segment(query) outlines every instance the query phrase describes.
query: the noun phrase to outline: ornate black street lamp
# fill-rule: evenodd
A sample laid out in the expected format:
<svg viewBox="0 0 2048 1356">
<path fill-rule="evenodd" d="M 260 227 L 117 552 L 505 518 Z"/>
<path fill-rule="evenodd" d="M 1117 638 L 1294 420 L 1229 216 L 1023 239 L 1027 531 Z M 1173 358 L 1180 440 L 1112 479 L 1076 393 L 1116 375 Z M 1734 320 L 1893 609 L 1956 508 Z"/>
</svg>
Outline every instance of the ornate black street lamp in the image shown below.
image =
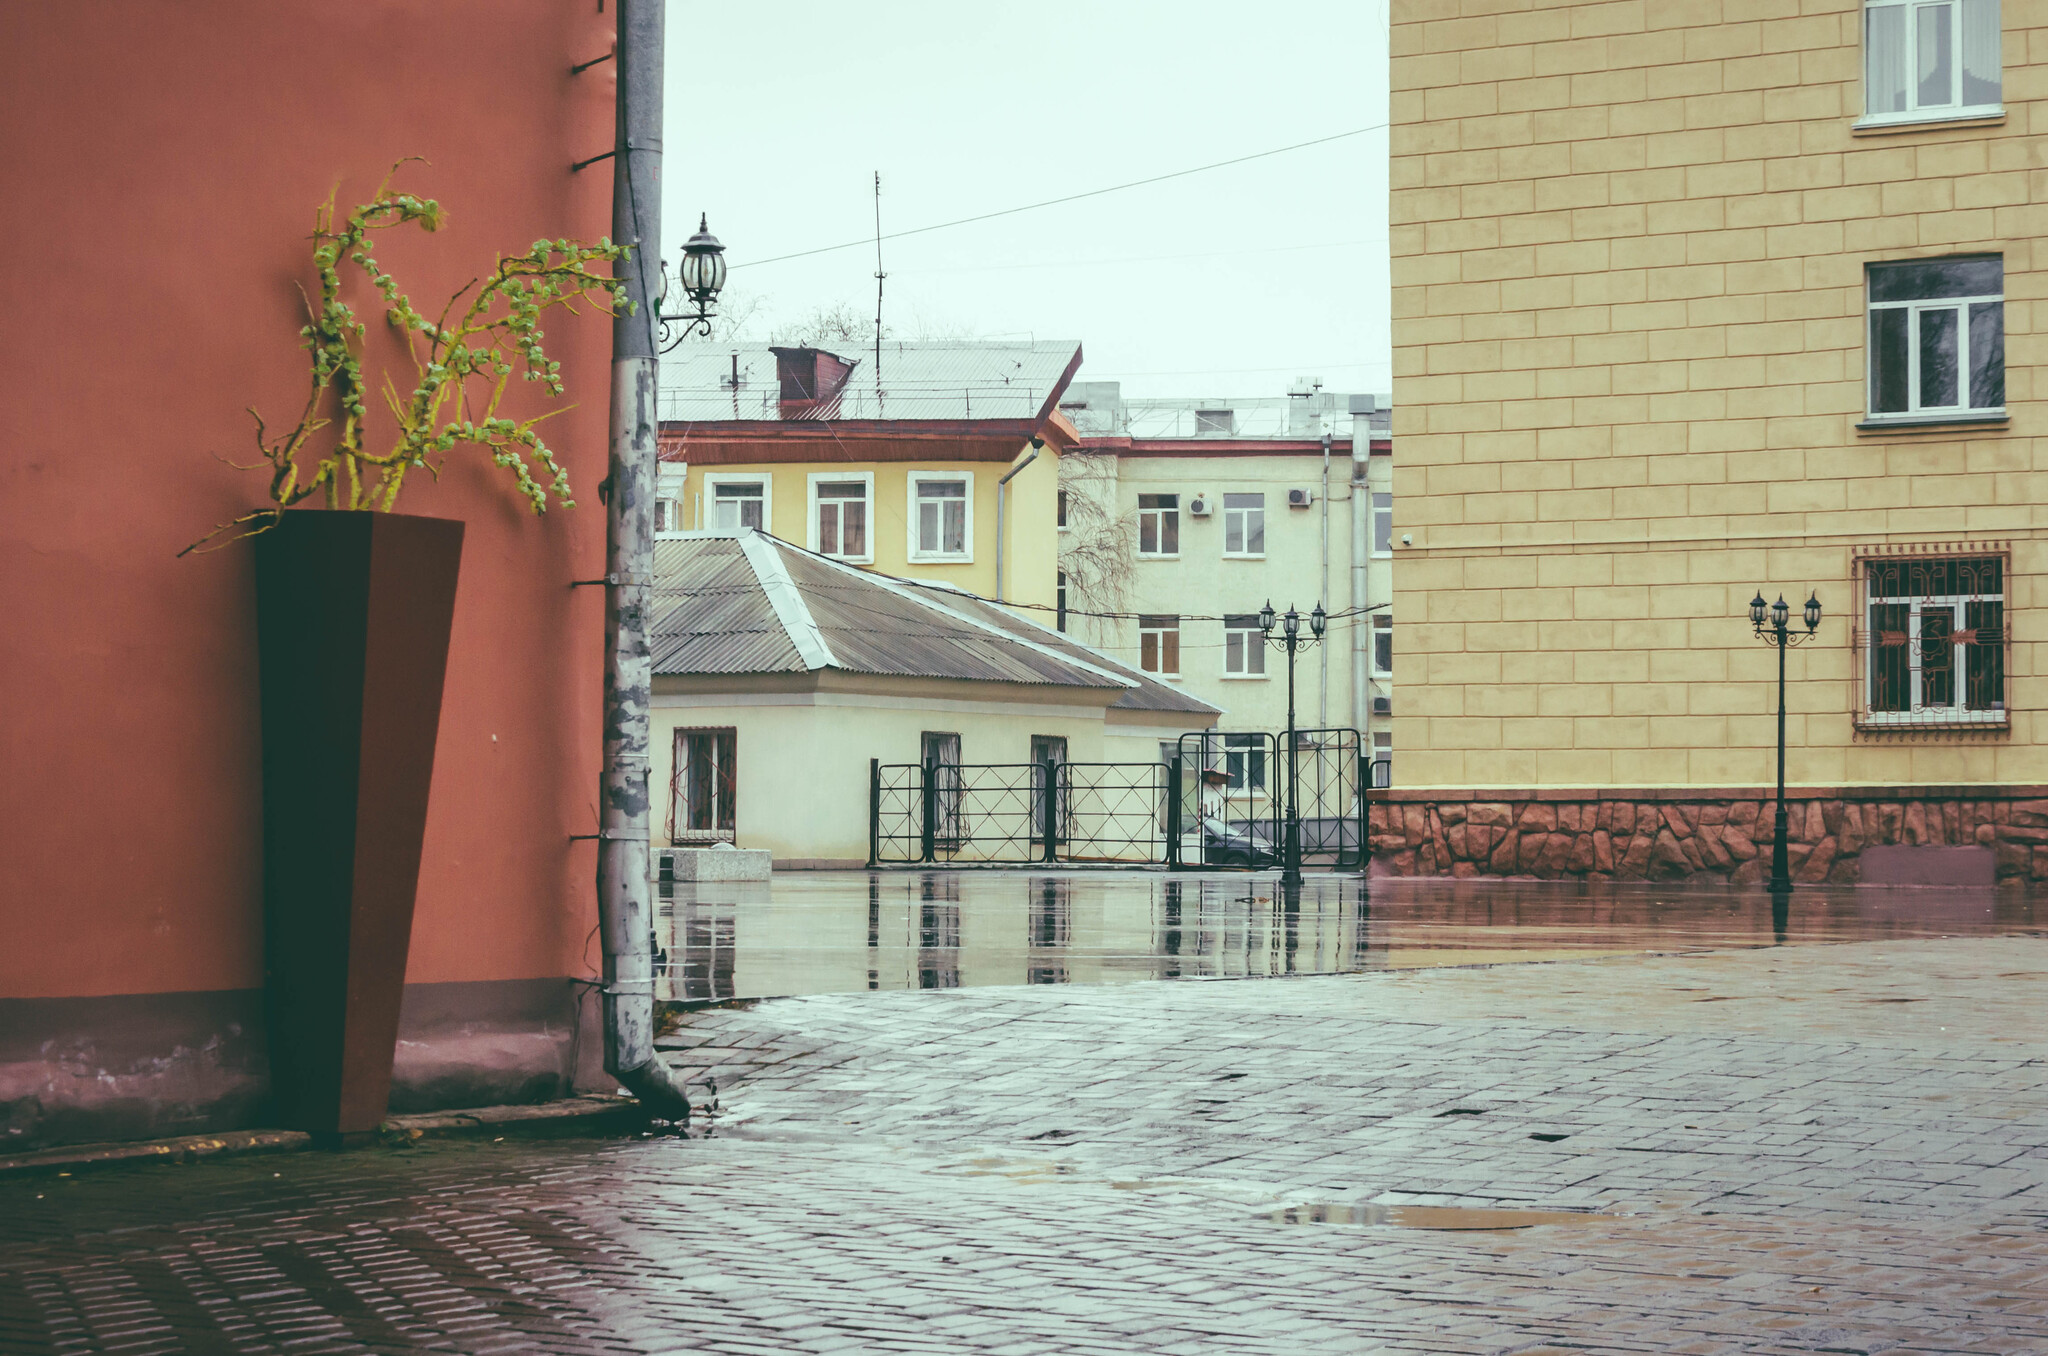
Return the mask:
<svg viewBox="0 0 2048 1356">
<path fill-rule="evenodd" d="M 1804 633 L 1793 632 L 1788 626 L 1790 609 L 1782 596 L 1773 604 L 1767 605 L 1760 590 L 1750 604 L 1750 616 L 1757 638 L 1777 648 L 1779 685 L 1777 723 L 1777 788 L 1772 870 L 1769 888 L 1775 893 L 1788 893 L 1792 888 L 1788 859 L 1788 824 L 1785 794 L 1786 648 L 1812 639 L 1821 620 L 1822 610 L 1816 594 L 1811 594 L 1803 609 Z"/>
<path fill-rule="evenodd" d="M 1287 776 L 1282 878 L 1283 886 L 1297 887 L 1301 884 L 1297 754 L 1298 740 L 1295 725 L 1295 659 L 1298 651 L 1322 641 L 1327 623 L 1327 615 L 1320 601 L 1308 616 L 1310 637 L 1300 636 L 1302 617 L 1292 605 L 1282 619 L 1281 635 L 1273 634 L 1276 616 L 1270 599 L 1259 614 L 1262 635 L 1267 642 L 1287 654 L 1288 699 L 1286 736 L 1287 742 Z"/>
<path fill-rule="evenodd" d="M 722 245 L 708 230 L 708 215 L 700 214 L 700 230 L 685 243 L 678 271 L 683 292 L 696 310 L 659 317 L 661 335 L 660 352 L 669 352 L 694 332 L 709 336 L 715 313 L 709 309 L 724 286 L 727 274 Z"/>
</svg>

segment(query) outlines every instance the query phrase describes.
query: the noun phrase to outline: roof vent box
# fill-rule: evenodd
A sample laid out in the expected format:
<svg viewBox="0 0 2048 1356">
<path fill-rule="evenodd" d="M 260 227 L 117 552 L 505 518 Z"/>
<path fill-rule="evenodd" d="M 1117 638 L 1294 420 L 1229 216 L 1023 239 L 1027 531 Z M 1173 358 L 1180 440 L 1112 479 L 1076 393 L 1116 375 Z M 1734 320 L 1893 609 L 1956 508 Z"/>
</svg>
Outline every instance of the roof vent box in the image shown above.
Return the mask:
<svg viewBox="0 0 2048 1356">
<path fill-rule="evenodd" d="M 1188 511 L 1191 517 L 1205 517 L 1211 514 L 1211 505 L 1209 499 L 1202 495 L 1195 495 L 1189 500 Z"/>
<path fill-rule="evenodd" d="M 1314 502 L 1314 496 L 1312 490 L 1305 488 L 1296 488 L 1287 490 L 1287 503 L 1290 508 L 1307 508 Z"/>
</svg>

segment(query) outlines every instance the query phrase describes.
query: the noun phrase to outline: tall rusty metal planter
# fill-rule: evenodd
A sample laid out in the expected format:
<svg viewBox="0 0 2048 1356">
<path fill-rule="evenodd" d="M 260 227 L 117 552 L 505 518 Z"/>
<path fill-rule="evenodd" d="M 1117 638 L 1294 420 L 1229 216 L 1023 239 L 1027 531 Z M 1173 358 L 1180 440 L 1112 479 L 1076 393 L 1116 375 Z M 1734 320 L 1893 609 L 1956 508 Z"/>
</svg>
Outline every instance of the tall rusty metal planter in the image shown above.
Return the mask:
<svg viewBox="0 0 2048 1356">
<path fill-rule="evenodd" d="M 254 539 L 261 669 L 266 1005 L 272 1088 L 282 1124 L 335 1144 L 374 1132 L 387 1110 L 464 527 L 459 521 L 372 512 L 294 511 Z"/>
</svg>

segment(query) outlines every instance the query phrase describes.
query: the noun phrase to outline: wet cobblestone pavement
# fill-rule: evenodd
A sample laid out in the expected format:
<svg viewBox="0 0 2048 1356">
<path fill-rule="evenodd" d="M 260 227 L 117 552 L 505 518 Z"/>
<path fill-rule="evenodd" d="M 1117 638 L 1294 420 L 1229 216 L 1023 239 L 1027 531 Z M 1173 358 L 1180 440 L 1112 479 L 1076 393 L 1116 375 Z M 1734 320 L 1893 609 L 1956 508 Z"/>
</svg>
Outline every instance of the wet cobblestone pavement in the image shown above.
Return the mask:
<svg viewBox="0 0 2048 1356">
<path fill-rule="evenodd" d="M 2048 1352 L 2048 939 L 2018 936 L 1882 940 L 1257 980 L 963 989 L 818 996 L 695 1013 L 673 1044 L 719 1113 L 689 1139 L 460 1142 L 415 1149 L 216 1162 L 0 1183 L 0 1350 L 35 1352 L 1324 1352 Z M 1475 1210 L 1566 1212 L 1563 1222 L 1466 1231 L 1523 1219 Z"/>
</svg>

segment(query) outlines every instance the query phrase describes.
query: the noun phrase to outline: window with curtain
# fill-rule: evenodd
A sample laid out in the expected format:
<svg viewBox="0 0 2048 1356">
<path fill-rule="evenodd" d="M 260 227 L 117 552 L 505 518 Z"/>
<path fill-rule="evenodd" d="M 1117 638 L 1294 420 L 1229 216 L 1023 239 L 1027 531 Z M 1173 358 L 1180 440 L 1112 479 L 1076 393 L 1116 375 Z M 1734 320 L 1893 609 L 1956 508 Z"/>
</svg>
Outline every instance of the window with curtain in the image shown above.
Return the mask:
<svg viewBox="0 0 2048 1356">
<path fill-rule="evenodd" d="M 767 498 L 765 482 L 758 480 L 738 481 L 715 481 L 710 486 L 712 498 L 712 527 L 722 530 L 747 529 L 765 530 L 767 522 Z"/>
<path fill-rule="evenodd" d="M 871 558 L 867 529 L 869 486 L 865 480 L 821 481 L 816 484 L 816 548 L 822 555 L 851 560 L 866 560 Z"/>
<path fill-rule="evenodd" d="M 1984 116 L 2002 112 L 2000 0 L 1865 0 L 1866 123 L 1923 121 L 1932 118 Z"/>
<path fill-rule="evenodd" d="M 921 478 L 914 479 L 913 559 L 966 558 L 969 515 L 968 481 L 964 478 Z"/>
<path fill-rule="evenodd" d="M 1141 671 L 1166 676 L 1177 676 L 1180 671 L 1180 628 L 1178 616 L 1145 615 L 1139 618 Z"/>
</svg>

